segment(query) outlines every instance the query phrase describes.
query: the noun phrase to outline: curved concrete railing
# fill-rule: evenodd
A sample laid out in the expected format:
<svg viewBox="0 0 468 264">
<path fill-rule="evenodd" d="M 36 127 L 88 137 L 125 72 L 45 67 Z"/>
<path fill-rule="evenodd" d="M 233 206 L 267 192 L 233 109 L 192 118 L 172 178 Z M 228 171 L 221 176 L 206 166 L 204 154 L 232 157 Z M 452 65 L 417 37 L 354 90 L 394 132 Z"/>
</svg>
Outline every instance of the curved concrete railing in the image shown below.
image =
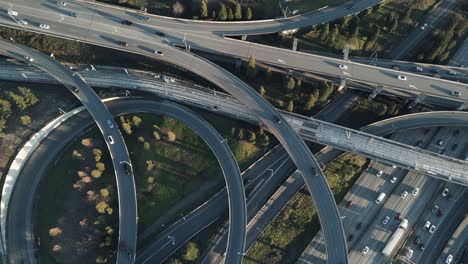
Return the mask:
<svg viewBox="0 0 468 264">
<path fill-rule="evenodd" d="M 77 108 L 58 117 L 50 122 L 28 140 L 18 152 L 10 166 L 5 178 L 5 182 L 2 189 L 0 208 L 0 228 L 2 243 L 0 250 L 3 256 L 7 251 L 6 244 L 6 221 L 9 202 L 19 174 L 35 149 L 39 146 L 44 139 L 47 138 L 48 134 L 69 118 L 85 109 L 83 106 Z"/>
</svg>

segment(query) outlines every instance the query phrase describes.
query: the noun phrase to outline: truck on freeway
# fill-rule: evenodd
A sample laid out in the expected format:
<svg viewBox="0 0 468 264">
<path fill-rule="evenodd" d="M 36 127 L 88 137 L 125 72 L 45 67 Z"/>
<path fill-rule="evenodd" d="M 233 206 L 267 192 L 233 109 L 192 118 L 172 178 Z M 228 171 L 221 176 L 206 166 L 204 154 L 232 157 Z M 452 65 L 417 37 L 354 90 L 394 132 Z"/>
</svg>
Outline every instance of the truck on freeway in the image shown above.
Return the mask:
<svg viewBox="0 0 468 264">
<path fill-rule="evenodd" d="M 396 246 L 397 246 L 404 234 L 404 233 L 408 226 L 408 221 L 407 219 L 403 219 L 397 229 L 391 237 L 382 251 L 382 254 L 388 257 L 394 250 Z"/>
</svg>

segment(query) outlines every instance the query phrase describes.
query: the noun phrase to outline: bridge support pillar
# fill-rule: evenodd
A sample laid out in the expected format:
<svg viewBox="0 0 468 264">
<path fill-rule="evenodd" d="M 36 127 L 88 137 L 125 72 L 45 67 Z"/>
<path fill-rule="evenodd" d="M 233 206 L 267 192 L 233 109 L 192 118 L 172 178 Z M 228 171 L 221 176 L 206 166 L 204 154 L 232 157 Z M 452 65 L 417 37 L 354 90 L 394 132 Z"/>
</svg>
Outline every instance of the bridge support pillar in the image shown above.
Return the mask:
<svg viewBox="0 0 468 264">
<path fill-rule="evenodd" d="M 375 98 L 383 89 L 385 87 L 381 86 L 377 86 L 379 87 L 375 88 L 373 92 L 369 95 L 368 99 L 371 100 Z"/>
</svg>

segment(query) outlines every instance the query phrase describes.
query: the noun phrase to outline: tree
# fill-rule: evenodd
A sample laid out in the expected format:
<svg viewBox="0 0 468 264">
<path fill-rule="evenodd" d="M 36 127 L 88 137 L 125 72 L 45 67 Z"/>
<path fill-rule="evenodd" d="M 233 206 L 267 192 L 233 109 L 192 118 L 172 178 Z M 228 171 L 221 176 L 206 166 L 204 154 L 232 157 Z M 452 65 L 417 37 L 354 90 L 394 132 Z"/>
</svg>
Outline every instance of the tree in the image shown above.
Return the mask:
<svg viewBox="0 0 468 264">
<path fill-rule="evenodd" d="M 93 170 L 92 169 L 91 174 L 94 178 L 100 178 L 102 176 L 102 172 L 98 170 Z"/>
<path fill-rule="evenodd" d="M 322 41 L 326 41 L 328 39 L 330 28 L 329 29 L 329 25 L 328 23 L 326 24 L 325 25 L 322 31 L 321 38 Z"/>
<path fill-rule="evenodd" d="M 325 102 L 333 91 L 333 85 L 328 83 L 327 81 L 324 81 L 320 87 L 320 92 L 319 101 L 321 102 Z"/>
<path fill-rule="evenodd" d="M 184 8 L 183 4 L 178 1 L 174 1 L 176 2 L 173 5 L 173 12 L 174 16 L 179 17 L 177 16 L 181 16 L 184 12 Z"/>
<path fill-rule="evenodd" d="M 106 202 L 102 201 L 100 202 L 96 205 L 96 210 L 100 213 L 105 213 L 106 208 L 110 207 L 109 206 Z"/>
<path fill-rule="evenodd" d="M 137 116 L 133 116 L 132 119 L 133 124 L 138 127 L 141 123 L 142 121 L 142 119 Z"/>
<path fill-rule="evenodd" d="M 374 44 L 377 40 L 380 34 L 380 28 L 378 25 L 376 30 L 375 30 L 374 34 L 370 40 L 370 42 L 369 40 L 370 44 Z"/>
<path fill-rule="evenodd" d="M 317 101 L 319 94 L 319 93 L 318 89 L 314 89 L 313 93 L 309 94 L 307 97 L 304 108 L 307 110 L 311 110 L 315 105 L 315 104 Z"/>
<path fill-rule="evenodd" d="M 359 28 L 359 24 L 360 20 L 358 16 L 353 16 L 353 17 L 350 22 L 348 27 L 348 31 L 353 37 L 357 37 L 358 36 Z"/>
<path fill-rule="evenodd" d="M 247 72 L 246 74 L 248 78 L 254 78 L 257 74 L 256 62 L 254 57 L 255 56 L 251 55 L 248 62 L 247 68 Z"/>
<path fill-rule="evenodd" d="M 335 24 L 330 40 L 331 43 L 335 43 L 336 39 L 339 34 L 339 27 L 336 25 Z"/>
<path fill-rule="evenodd" d="M 264 147 L 268 146 L 270 142 L 269 141 L 269 137 L 266 133 L 265 135 L 264 133 L 262 141 L 262 146 L 264 146 Z"/>
<path fill-rule="evenodd" d="M 259 89 L 259 94 L 262 96 L 264 96 L 266 91 L 264 87 L 263 86 L 262 84 Z"/>
<path fill-rule="evenodd" d="M 411 17 L 411 13 L 413 9 L 412 7 L 409 7 L 405 12 L 403 15 L 403 18 L 401 20 L 405 23 L 410 24 L 412 22 Z"/>
<path fill-rule="evenodd" d="M 30 116 L 26 115 L 25 116 L 21 116 L 20 119 L 21 119 L 21 123 L 24 125 L 29 125 L 31 123 L 31 119 Z"/>
<path fill-rule="evenodd" d="M 103 172 L 105 169 L 105 164 L 101 162 L 97 162 L 99 163 L 96 163 L 96 167 L 99 171 Z"/>
<path fill-rule="evenodd" d="M 291 100 L 287 102 L 289 103 L 288 104 L 286 110 L 290 112 L 293 112 L 294 108 L 294 105 L 292 100 Z"/>
<path fill-rule="evenodd" d="M 225 5 L 221 3 L 220 6 L 218 13 L 218 19 L 223 21 L 227 19 L 227 11 Z"/>
<path fill-rule="evenodd" d="M 202 18 L 206 18 L 208 15 L 208 9 L 206 0 L 201 0 L 200 3 L 200 17 Z"/>
<path fill-rule="evenodd" d="M 174 142 L 176 140 L 176 136 L 175 133 L 171 132 L 173 131 L 168 131 L 167 138 L 169 142 Z"/>
<path fill-rule="evenodd" d="M 246 18 L 247 20 L 251 20 L 253 16 L 252 11 L 250 7 L 248 7 L 246 11 Z"/>
<path fill-rule="evenodd" d="M 156 141 L 159 141 L 161 138 L 158 132 L 156 130 L 155 132 L 154 130 L 153 135 Z"/>
<path fill-rule="evenodd" d="M 287 89 L 289 90 L 293 90 L 294 89 L 296 84 L 294 79 L 293 77 L 289 77 L 287 85 Z"/>
<path fill-rule="evenodd" d="M 150 150 L 150 143 L 149 142 L 145 142 L 143 146 L 145 147 L 143 148 L 147 151 Z"/>
<path fill-rule="evenodd" d="M 130 124 L 125 122 L 126 123 L 122 123 L 122 126 L 125 132 L 129 135 L 131 135 L 133 133 L 132 130 L 131 126 Z"/>
<path fill-rule="evenodd" d="M 238 3 L 236 3 L 235 7 L 234 18 L 237 20 L 241 20 L 242 18 L 242 14 L 241 5 Z"/>
<path fill-rule="evenodd" d="M 249 142 L 254 143 L 255 143 L 256 139 L 256 134 L 253 132 L 249 132 L 249 140 L 248 138 Z"/>
<path fill-rule="evenodd" d="M 192 262 L 199 258 L 199 250 L 197 244 L 194 244 L 196 243 L 190 241 L 187 244 L 185 252 L 183 255 L 183 258 L 185 261 Z"/>
<path fill-rule="evenodd" d="M 144 143 L 145 141 L 144 137 L 140 136 L 139 138 L 138 136 L 138 141 Z"/>
<path fill-rule="evenodd" d="M 107 258 L 103 256 L 98 256 L 96 259 L 96 263 L 100 264 L 107 263 Z"/>
<path fill-rule="evenodd" d="M 269 82 L 271 81 L 272 75 L 272 71 L 271 67 L 267 67 L 266 74 L 266 81 Z"/>
<path fill-rule="evenodd" d="M 156 165 L 156 163 L 152 160 L 147 160 L 146 163 L 147 166 L 146 167 L 147 172 L 151 171 Z"/>
<path fill-rule="evenodd" d="M 147 4 L 147 1 L 145 0 L 135 0 L 135 6 L 136 6 L 141 10 L 143 10 Z"/>
<path fill-rule="evenodd" d="M 109 195 L 109 191 L 105 188 L 103 189 L 101 189 L 100 192 L 101 196 L 104 197 L 108 197 Z"/>
<path fill-rule="evenodd" d="M 234 16 L 232 8 L 228 8 L 228 17 L 227 15 L 228 20 L 233 20 L 234 18 Z"/>
<path fill-rule="evenodd" d="M 237 139 L 240 140 L 244 139 L 244 130 L 243 128 L 239 128 L 238 131 L 237 135 Z"/>
<path fill-rule="evenodd" d="M 393 21 L 392 26 L 390 28 L 390 32 L 393 32 L 391 33 L 395 32 L 396 28 L 397 30 L 398 24 L 398 20 L 396 19 L 394 20 Z"/>
</svg>

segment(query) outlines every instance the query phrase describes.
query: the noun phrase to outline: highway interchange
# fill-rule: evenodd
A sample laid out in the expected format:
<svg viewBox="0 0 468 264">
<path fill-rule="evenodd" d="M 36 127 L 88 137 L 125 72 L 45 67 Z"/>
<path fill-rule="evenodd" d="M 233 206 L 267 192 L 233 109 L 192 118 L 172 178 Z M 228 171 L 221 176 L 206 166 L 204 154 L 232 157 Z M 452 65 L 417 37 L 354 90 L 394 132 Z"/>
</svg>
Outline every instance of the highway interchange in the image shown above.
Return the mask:
<svg viewBox="0 0 468 264">
<path fill-rule="evenodd" d="M 216 37 L 206 37 L 214 32 L 218 34 L 256 34 L 294 28 L 304 25 L 332 20 L 355 8 L 354 13 L 379 2 L 373 1 L 360 1 L 363 6 L 345 7 L 325 9 L 326 15 L 318 13 L 307 14 L 304 20 L 294 18 L 278 23 L 274 20 L 259 27 L 258 23 L 239 23 L 239 29 L 229 32 L 217 24 L 208 26 L 200 24 L 207 35 L 183 32 L 185 28 L 176 28 L 182 24 L 167 25 L 170 44 L 176 43 L 180 44 L 182 39 L 186 39 L 190 46 L 243 58 L 247 58 L 253 54 L 258 61 L 284 66 L 295 69 L 314 72 L 310 65 L 318 66 L 321 72 L 331 76 L 340 77 L 377 85 L 384 85 L 399 90 L 409 90 L 452 99 L 467 101 L 466 93 L 461 93 L 460 98 L 451 98 L 450 93 L 454 91 L 466 91 L 467 85 L 434 78 L 405 73 L 410 81 L 402 82 L 395 78 L 401 72 L 323 57 L 303 54 L 269 47 Z M 279 114 L 247 85 L 228 72 L 212 63 L 171 47 L 162 40 L 156 47 L 164 51 L 164 57 L 159 58 L 191 70 L 227 91 L 236 98 L 242 98 L 242 101 L 281 142 L 304 176 L 318 209 L 327 246 L 328 261 L 332 263 L 347 263 L 346 244 L 338 211 L 334 205 L 332 197 L 319 165 L 303 142 Z M 63 14 L 55 16 L 51 13 L 65 12 L 47 2 L 37 1 L 14 1 L 14 5 L 10 2 L 5 9 L 12 6 L 29 20 L 34 22 L 37 18 L 50 24 L 52 34 L 109 47 L 116 48 L 115 34 L 103 33 L 110 25 L 112 33 L 118 33 L 122 38 L 132 36 L 131 47 L 124 50 L 158 58 L 153 52 L 155 48 L 148 48 L 147 44 L 156 38 L 147 32 L 155 27 L 140 22 L 134 24 L 137 30 L 122 29 L 120 13 L 117 21 L 111 14 L 120 9 L 91 5 L 77 2 L 75 8 L 83 8 L 87 10 L 72 9 L 80 14 L 79 23 L 66 23 L 71 18 Z M 75 78 L 72 71 L 65 71 L 50 59 L 46 61 L 47 56 L 31 51 L 33 55 L 22 53 L 18 45 L 2 41 L 4 50 L 16 50 L 17 54 L 11 53 L 6 55 L 22 60 L 28 55 L 38 60 L 33 63 L 43 69 L 58 72 L 63 75 L 57 78 L 69 88 L 79 87 L 79 94 L 83 93 L 84 98 L 79 97 L 92 114 L 91 99 L 93 108 L 103 104 L 95 102 L 97 97 L 81 78 Z M 107 131 L 103 128 L 111 125 L 105 121 L 112 119 L 105 109 L 99 109 L 103 116 L 93 115 L 104 135 L 110 133 L 117 144 L 107 143 L 112 153 L 115 168 L 121 168 L 119 161 L 130 161 L 119 131 Z M 129 227 L 119 231 L 120 239 L 123 237 L 136 247 L 136 201 L 135 197 L 129 206 L 119 201 L 120 215 L 128 215 L 121 206 L 128 206 L 134 217 L 127 218 L 133 223 Z M 126 188 L 125 193 L 135 194 L 133 177 L 126 177 L 116 169 L 117 183 L 124 178 Z M 7 26 L 16 26 L 9 17 L 1 16 L 1 23 Z M 350 72 L 341 72 L 337 66 L 343 63 L 349 64 Z M 125 11 L 125 15 L 138 19 L 141 14 Z M 86 12 L 92 12 L 93 21 L 86 20 Z M 36 7 L 33 13 L 29 10 L 33 4 L 46 3 Z M 263 32 L 250 31 L 248 27 L 261 28 Z M 87 31 L 84 36 L 79 36 L 86 24 Z M 241 253 L 237 259 L 232 262 L 237 263 L 243 258 Z M 27 28 L 33 31 L 41 31 L 36 28 Z M 103 21 L 99 21 L 96 17 L 102 17 Z M 42 66 L 39 58 L 44 58 Z M 141 45 L 135 44 L 138 38 Z M 218 27 L 217 31 L 209 27 Z M 119 195 L 125 191 L 119 189 Z M 113 146 L 120 149 L 113 151 Z M 121 221 L 119 228 L 123 226 Z M 178 20 L 167 20 L 173 22 Z"/>
</svg>

